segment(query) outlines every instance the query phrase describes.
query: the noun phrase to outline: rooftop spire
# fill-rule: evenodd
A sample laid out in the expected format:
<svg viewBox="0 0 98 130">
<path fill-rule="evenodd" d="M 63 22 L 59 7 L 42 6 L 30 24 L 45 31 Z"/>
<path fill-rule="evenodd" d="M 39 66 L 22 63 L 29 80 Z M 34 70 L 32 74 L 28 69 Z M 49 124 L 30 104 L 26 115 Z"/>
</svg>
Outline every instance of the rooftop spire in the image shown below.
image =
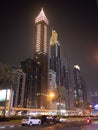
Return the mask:
<svg viewBox="0 0 98 130">
<path fill-rule="evenodd" d="M 35 19 L 35 23 L 39 23 L 37 22 L 44 21 L 48 26 L 48 21 L 47 17 L 46 17 L 44 12 L 43 9 L 44 8 L 42 8 L 39 14 Z"/>
</svg>

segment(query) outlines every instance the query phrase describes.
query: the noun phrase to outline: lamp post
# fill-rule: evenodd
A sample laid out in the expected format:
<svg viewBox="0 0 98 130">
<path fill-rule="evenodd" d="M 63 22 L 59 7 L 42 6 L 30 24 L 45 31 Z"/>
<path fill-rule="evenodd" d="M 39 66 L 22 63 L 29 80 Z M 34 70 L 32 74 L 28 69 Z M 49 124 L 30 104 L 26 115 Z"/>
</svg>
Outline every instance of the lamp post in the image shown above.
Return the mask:
<svg viewBox="0 0 98 130">
<path fill-rule="evenodd" d="M 55 107 L 54 102 L 53 104 L 53 99 L 57 98 L 56 97 L 56 93 L 52 90 L 51 89 L 48 93 L 48 97 L 49 105 L 49 109 L 54 109 Z"/>
<path fill-rule="evenodd" d="M 52 100 L 55 96 L 55 93 L 54 92 L 50 92 L 49 94 L 49 98 Z"/>
</svg>

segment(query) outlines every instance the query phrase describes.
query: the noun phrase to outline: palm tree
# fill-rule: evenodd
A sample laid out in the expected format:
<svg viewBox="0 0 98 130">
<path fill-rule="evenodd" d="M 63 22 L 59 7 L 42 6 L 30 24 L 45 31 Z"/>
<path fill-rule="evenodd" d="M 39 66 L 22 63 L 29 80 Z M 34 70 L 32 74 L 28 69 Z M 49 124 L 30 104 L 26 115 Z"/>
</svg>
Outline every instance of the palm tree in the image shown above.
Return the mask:
<svg viewBox="0 0 98 130">
<path fill-rule="evenodd" d="M 10 89 L 10 95 L 9 106 L 9 110 L 8 114 L 10 114 L 11 101 L 12 97 L 12 93 L 13 89 L 15 90 L 17 80 L 14 79 L 17 79 L 17 75 L 9 65 L 1 64 L 0 65 L 0 89 L 6 89 L 5 105 L 4 108 L 4 117 L 5 115 L 6 110 L 7 98 L 7 90 Z"/>
</svg>

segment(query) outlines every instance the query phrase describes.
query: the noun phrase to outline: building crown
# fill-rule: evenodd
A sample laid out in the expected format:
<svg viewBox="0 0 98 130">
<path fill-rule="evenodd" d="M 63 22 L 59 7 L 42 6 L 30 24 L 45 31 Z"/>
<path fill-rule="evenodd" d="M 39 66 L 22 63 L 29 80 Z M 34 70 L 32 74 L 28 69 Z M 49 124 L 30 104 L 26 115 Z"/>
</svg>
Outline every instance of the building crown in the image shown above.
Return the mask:
<svg viewBox="0 0 98 130">
<path fill-rule="evenodd" d="M 45 12 L 44 14 L 43 8 L 42 8 L 39 14 L 35 19 L 35 23 L 37 23 L 41 21 L 44 21 L 48 26 L 49 23 L 47 17 L 45 16 Z"/>
<path fill-rule="evenodd" d="M 55 45 L 57 42 L 59 45 L 58 40 L 58 35 L 56 31 L 54 30 L 52 30 L 52 35 L 50 39 L 50 45 Z"/>
</svg>

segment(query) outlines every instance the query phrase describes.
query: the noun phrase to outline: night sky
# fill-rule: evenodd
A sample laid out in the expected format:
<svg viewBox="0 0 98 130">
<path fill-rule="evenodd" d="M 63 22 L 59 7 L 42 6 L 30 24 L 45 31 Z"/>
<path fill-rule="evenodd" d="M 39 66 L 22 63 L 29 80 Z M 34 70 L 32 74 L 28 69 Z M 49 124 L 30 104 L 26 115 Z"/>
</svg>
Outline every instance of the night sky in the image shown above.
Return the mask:
<svg viewBox="0 0 98 130">
<path fill-rule="evenodd" d="M 46 15 L 49 20 L 49 37 L 50 39 L 51 29 L 55 29 L 58 34 L 58 39 L 61 45 L 61 51 L 62 63 L 64 63 L 65 57 L 67 55 L 71 68 L 73 68 L 73 66 L 77 64 L 80 66 L 81 72 L 81 73 L 86 81 L 87 87 L 88 89 L 93 90 L 97 90 L 98 92 L 98 8 L 96 0 L 42 0 L 3 0 L 0 4 L 0 62 L 7 64 L 9 64 L 12 66 L 17 66 L 21 63 L 20 62 L 28 58 L 32 57 L 33 53 L 34 35 L 34 23 L 35 17 L 40 13 L 42 6 Z"/>
</svg>

